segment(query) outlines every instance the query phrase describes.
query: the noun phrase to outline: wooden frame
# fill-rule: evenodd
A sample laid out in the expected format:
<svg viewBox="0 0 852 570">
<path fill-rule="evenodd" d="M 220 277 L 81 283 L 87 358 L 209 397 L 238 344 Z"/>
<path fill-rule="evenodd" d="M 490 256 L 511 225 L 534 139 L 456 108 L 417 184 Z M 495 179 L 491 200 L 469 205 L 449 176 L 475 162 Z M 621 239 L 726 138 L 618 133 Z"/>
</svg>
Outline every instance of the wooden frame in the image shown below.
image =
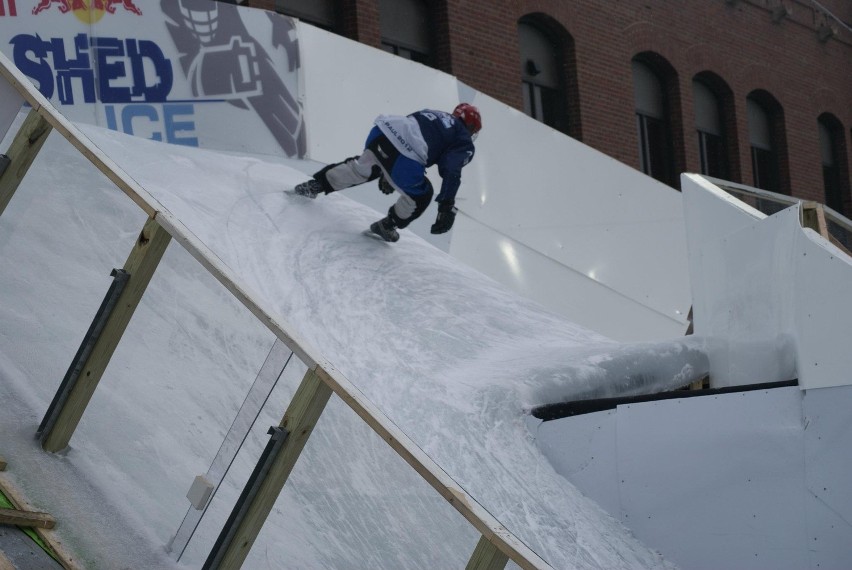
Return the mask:
<svg viewBox="0 0 852 570">
<path fill-rule="evenodd" d="M 76 558 L 55 535 L 51 529 L 41 526 L 36 525 L 31 528 L 45 544 L 47 544 L 57 557 L 60 564 L 65 570 L 82 570 L 78 564 Z M 33 512 L 31 505 L 11 482 L 7 475 L 0 473 L 0 490 L 7 498 L 15 510 L 25 512 Z"/>
<path fill-rule="evenodd" d="M 55 519 L 47 513 L 14 509 L 0 508 L 0 524 L 12 525 L 47 529 L 51 529 L 55 527 Z"/>
<path fill-rule="evenodd" d="M 8 153 L 11 162 L 0 178 L 0 214 L 1 216 L 47 138 L 52 128 L 44 118 L 33 109 L 28 115 L 11 144 Z"/>
<path fill-rule="evenodd" d="M 479 570 L 501 568 L 503 558 L 510 559 L 523 569 L 551 569 L 547 563 L 509 531 L 457 483 L 314 348 L 298 338 L 290 326 L 265 310 L 228 267 L 178 220 L 52 106 L 4 55 L 0 52 L 0 76 L 19 92 L 38 115 L 65 138 L 149 216 L 147 227 L 153 233 L 141 235 L 153 243 L 147 246 L 148 253 L 131 253 L 128 263 L 137 271 L 136 281 L 134 294 L 140 297 L 147 282 L 139 272 L 152 274 L 160 255 L 155 252 L 167 246 L 170 235 L 258 319 L 299 357 L 309 368 L 297 397 L 293 398 L 281 423 L 289 430 L 294 429 L 293 438 L 270 473 L 263 489 L 255 498 L 233 548 L 222 559 L 221 568 L 237 568 L 247 553 L 272 507 L 331 393 L 335 393 L 402 457 L 405 461 L 482 534 L 468 567 Z M 78 394 L 49 437 L 43 440 L 45 450 L 58 450 L 66 445 L 98 382 L 91 382 Z M 94 353 L 88 360 L 102 372 L 127 323 L 116 322 L 96 360 Z M 129 321 L 133 309 L 129 305 L 117 321 Z M 141 238 L 136 245 L 143 246 Z"/>
<path fill-rule="evenodd" d="M 801 225 L 812 229 L 824 238 L 847 254 L 852 256 L 852 252 L 832 234 L 829 228 L 829 222 L 835 224 L 852 237 L 852 221 L 825 205 L 814 201 L 809 201 L 711 177 L 707 176 L 702 177 L 740 200 L 740 195 L 784 205 L 786 208 L 801 202 Z"/>
<path fill-rule="evenodd" d="M 48 432 L 42 434 L 42 446 L 46 451 L 59 452 L 67 446 L 126 328 L 170 241 L 170 236 L 154 219 L 148 218 L 124 266 L 124 270 L 130 275 L 129 281 L 118 299 L 118 303 L 108 318 L 101 334 L 84 364 L 78 379 L 67 398 L 57 413 L 55 422 Z"/>
<path fill-rule="evenodd" d="M 812 229 L 826 239 L 830 237 L 828 232 L 824 210 L 822 204 L 810 201 L 802 202 L 802 223 L 803 227 L 807 227 Z"/>
</svg>

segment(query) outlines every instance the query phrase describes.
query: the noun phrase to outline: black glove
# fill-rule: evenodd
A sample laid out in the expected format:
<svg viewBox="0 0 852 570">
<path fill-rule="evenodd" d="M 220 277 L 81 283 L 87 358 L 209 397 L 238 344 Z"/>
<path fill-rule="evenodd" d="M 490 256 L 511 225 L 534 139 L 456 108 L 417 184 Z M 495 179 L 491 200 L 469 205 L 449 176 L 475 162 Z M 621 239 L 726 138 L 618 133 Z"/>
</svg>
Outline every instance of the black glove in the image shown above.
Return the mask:
<svg viewBox="0 0 852 570">
<path fill-rule="evenodd" d="M 442 234 L 447 232 L 452 228 L 456 215 L 457 210 L 454 206 L 454 201 L 448 201 L 439 203 L 436 221 L 431 227 L 431 234 Z"/>
<path fill-rule="evenodd" d="M 378 178 L 379 180 L 378 185 L 380 190 L 385 194 L 393 194 L 394 190 L 393 186 L 387 181 L 383 175 Z"/>
</svg>

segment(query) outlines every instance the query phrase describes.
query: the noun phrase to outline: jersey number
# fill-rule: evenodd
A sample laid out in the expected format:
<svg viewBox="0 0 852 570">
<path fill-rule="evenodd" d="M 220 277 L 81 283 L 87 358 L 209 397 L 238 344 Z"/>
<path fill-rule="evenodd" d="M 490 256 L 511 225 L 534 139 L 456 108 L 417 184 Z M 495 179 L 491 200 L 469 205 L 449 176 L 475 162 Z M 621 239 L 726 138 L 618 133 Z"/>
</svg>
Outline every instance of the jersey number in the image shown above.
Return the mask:
<svg viewBox="0 0 852 570">
<path fill-rule="evenodd" d="M 430 121 L 435 121 L 440 119 L 444 127 L 448 129 L 452 128 L 452 120 L 451 115 L 442 112 L 438 116 L 434 113 L 430 112 L 424 112 L 423 116 L 427 117 Z"/>
</svg>

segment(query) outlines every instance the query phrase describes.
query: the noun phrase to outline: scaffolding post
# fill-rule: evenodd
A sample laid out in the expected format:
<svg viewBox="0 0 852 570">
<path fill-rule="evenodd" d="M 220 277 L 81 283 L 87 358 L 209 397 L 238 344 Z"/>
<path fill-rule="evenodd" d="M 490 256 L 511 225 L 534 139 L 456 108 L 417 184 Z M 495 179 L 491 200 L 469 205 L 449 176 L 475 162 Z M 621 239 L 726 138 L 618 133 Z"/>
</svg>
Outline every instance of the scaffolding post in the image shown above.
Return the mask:
<svg viewBox="0 0 852 570">
<path fill-rule="evenodd" d="M 501 551 L 483 535 L 480 539 L 466 567 L 466 570 L 503 570 L 508 562 L 508 556 Z"/>
<path fill-rule="evenodd" d="M 106 321 L 98 338 L 92 345 L 87 358 L 79 364 L 80 371 L 74 384 L 63 397 L 64 402 L 51 413 L 51 427 L 42 431 L 39 436 L 44 450 L 57 453 L 67 446 L 107 366 L 167 247 L 171 237 L 153 218 L 149 218 L 142 230 L 122 270 L 131 276 L 116 302 L 114 307 Z"/>
<path fill-rule="evenodd" d="M 45 433 L 52 431 L 60 411 L 63 407 L 74 387 L 95 345 L 99 339 L 108 320 L 118 302 L 119 298 L 129 279 L 130 275 L 122 269 L 114 269 L 111 273 L 113 280 L 92 322 L 59 387 L 36 433 L 36 437 L 43 442 Z"/>
<path fill-rule="evenodd" d="M 286 430 L 288 436 L 280 445 L 273 457 L 267 458 L 265 451 L 245 489 L 203 566 L 204 570 L 235 570 L 241 567 L 308 440 L 332 393 L 331 388 L 320 379 L 315 368 L 307 371 L 279 425 L 280 430 Z M 263 477 L 254 477 L 262 472 Z M 267 445 L 268 451 L 273 442 Z"/>
<path fill-rule="evenodd" d="M 0 216 L 3 213 L 47 138 L 52 129 L 48 123 L 34 108 L 29 113 L 19 129 L 8 150 L 6 158 L 8 162 L 0 177 Z"/>
</svg>

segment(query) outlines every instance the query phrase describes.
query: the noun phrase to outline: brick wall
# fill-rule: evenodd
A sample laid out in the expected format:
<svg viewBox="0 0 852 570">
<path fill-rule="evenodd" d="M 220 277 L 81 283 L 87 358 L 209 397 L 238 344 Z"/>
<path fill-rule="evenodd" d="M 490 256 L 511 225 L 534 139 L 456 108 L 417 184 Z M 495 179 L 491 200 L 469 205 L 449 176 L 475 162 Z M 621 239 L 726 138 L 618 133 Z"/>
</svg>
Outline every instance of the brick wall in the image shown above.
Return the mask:
<svg viewBox="0 0 852 570">
<path fill-rule="evenodd" d="M 521 16 L 543 14 L 570 39 L 573 59 L 566 68 L 566 84 L 571 85 L 573 117 L 577 123 L 570 133 L 587 144 L 631 166 L 639 167 L 630 62 L 636 54 L 647 52 L 662 57 L 675 72 L 667 90 L 672 97 L 674 155 L 677 169 L 696 172 L 700 166 L 694 122 L 692 79 L 700 72 L 713 72 L 730 88 L 732 111 L 728 126 L 734 130 L 732 179 L 749 184 L 753 181 L 746 117 L 746 97 L 754 90 L 765 90 L 781 104 L 787 151 L 784 188 L 803 198 L 824 201 L 817 121 L 820 114 L 830 112 L 843 124 L 847 165 L 852 163 L 852 31 L 828 19 L 838 34 L 827 41 L 819 41 L 816 30 L 823 18 L 810 0 L 703 0 L 697 1 L 663 0 L 428 0 L 435 21 L 436 67 L 453 74 L 466 83 L 514 107 L 521 108 L 520 59 L 516 27 Z M 376 47 L 380 41 L 378 0 L 341 0 L 339 4 L 344 24 L 339 33 Z M 852 3 L 848 0 L 820 0 L 820 4 L 841 19 L 852 22 Z M 773 11 L 780 3 L 788 8 L 785 17 L 773 22 Z M 274 0 L 249 0 L 251 6 L 273 8 Z M 846 179 L 847 214 L 852 212 L 848 168 Z"/>
</svg>

